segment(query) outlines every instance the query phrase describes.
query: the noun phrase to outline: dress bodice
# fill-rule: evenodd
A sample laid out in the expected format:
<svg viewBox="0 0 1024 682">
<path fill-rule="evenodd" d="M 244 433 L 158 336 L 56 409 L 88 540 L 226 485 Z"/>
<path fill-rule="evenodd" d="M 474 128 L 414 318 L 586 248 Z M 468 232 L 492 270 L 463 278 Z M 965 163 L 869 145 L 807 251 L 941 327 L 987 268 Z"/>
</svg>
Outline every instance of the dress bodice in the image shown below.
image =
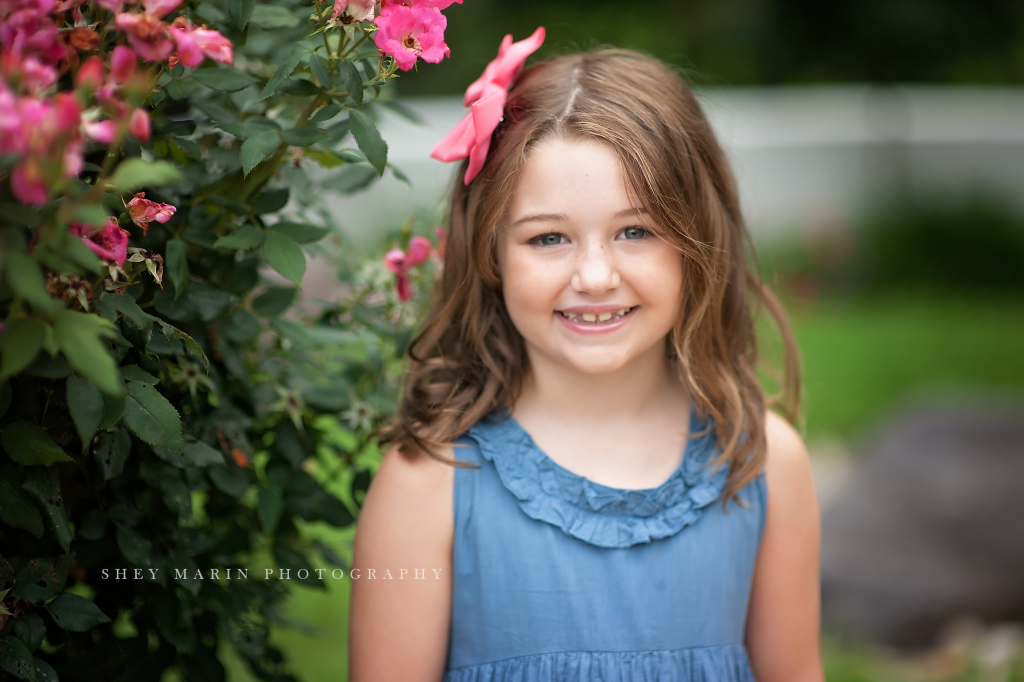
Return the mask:
<svg viewBox="0 0 1024 682">
<path fill-rule="evenodd" d="M 511 416 L 481 420 L 457 443 L 455 456 L 480 468 L 455 470 L 452 616 L 446 682 L 591 680 L 748 681 L 754 680 L 743 641 L 753 570 L 764 526 L 767 494 L 763 473 L 739 490 L 746 507 L 731 499 L 724 511 L 720 502 L 728 471 L 708 466 L 718 452 L 713 428 L 692 413 L 690 436 L 681 463 L 674 473 L 656 489 L 628 490 L 603 486 L 565 469 L 549 458 Z"/>
</svg>

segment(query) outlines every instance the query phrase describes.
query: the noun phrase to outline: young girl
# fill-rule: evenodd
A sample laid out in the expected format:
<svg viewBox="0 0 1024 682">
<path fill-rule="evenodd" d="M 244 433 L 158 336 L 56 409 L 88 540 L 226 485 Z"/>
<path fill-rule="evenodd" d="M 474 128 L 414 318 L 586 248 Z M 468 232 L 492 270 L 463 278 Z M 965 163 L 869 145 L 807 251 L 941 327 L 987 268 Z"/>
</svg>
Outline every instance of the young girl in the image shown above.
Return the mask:
<svg viewBox="0 0 1024 682">
<path fill-rule="evenodd" d="M 778 403 L 793 420 L 798 401 L 795 347 L 780 305 L 749 268 L 748 241 L 731 172 L 697 101 L 681 79 L 662 63 L 629 51 L 605 50 L 545 60 L 519 75 L 523 63 L 544 37 L 542 31 L 515 45 L 507 37 L 498 58 L 466 94 L 474 109 L 434 152 L 444 160 L 467 157 L 451 200 L 445 268 L 425 329 L 411 348 L 412 365 L 391 443 L 363 505 L 356 537 L 351 601 L 350 666 L 352 682 L 613 680 L 815 682 L 823 679 L 819 650 L 819 511 L 806 450 L 795 430 L 765 405 Z M 786 342 L 783 393 L 768 401 L 758 381 L 754 320 L 766 308 Z"/>
</svg>

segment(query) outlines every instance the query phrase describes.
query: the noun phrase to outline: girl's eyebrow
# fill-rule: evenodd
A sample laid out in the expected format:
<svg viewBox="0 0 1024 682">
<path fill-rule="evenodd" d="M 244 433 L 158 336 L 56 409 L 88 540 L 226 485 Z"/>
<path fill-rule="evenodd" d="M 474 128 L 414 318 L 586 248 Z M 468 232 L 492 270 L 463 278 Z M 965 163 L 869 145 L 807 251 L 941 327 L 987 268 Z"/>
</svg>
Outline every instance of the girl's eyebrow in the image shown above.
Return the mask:
<svg viewBox="0 0 1024 682">
<path fill-rule="evenodd" d="M 567 214 L 545 213 L 539 214 L 531 214 L 523 217 L 513 222 L 511 226 L 516 226 L 523 223 L 532 222 L 540 222 L 561 221 L 568 220 Z M 643 208 L 628 208 L 616 212 L 613 216 L 614 220 L 634 215 L 648 214 L 647 210 Z"/>
</svg>

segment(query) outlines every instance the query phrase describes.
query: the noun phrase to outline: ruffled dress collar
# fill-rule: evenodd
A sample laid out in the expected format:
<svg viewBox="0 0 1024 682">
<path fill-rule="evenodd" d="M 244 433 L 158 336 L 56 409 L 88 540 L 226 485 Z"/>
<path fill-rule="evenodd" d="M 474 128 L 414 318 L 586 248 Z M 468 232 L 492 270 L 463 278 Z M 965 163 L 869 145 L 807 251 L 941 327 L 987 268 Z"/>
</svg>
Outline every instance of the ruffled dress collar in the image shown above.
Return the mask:
<svg viewBox="0 0 1024 682">
<path fill-rule="evenodd" d="M 556 526 L 572 537 L 602 548 L 625 548 L 672 536 L 699 519 L 703 509 L 720 497 L 728 476 L 728 466 L 709 467 L 718 446 L 710 417 L 704 422 L 692 410 L 690 424 L 690 435 L 680 465 L 668 479 L 656 488 L 638 489 L 620 489 L 599 484 L 566 469 L 555 462 L 538 447 L 528 433 L 507 413 L 483 419 L 471 428 L 468 435 L 477 442 L 483 458 L 493 463 L 502 483 L 516 498 L 521 509 L 530 517 Z"/>
</svg>

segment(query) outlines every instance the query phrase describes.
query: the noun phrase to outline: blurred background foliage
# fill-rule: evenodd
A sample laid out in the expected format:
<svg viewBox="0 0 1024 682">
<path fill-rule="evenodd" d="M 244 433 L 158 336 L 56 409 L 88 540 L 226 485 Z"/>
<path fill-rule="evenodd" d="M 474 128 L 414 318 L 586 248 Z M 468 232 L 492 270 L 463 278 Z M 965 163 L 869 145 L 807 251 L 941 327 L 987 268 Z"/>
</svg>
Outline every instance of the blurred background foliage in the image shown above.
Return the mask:
<svg viewBox="0 0 1024 682">
<path fill-rule="evenodd" d="M 660 0 L 639 4 L 608 1 L 470 0 L 448 12 L 447 43 L 460 57 L 403 77 L 398 86 L 402 95 L 459 94 L 477 77 L 503 35 L 526 36 L 539 25 L 545 25 L 548 37 L 538 56 L 543 57 L 573 49 L 608 44 L 642 50 L 690 70 L 698 83 L 723 86 L 829 82 L 920 83 L 1024 83 L 1024 5 L 1014 0 L 855 0 L 827 3 L 804 0 Z"/>
</svg>

